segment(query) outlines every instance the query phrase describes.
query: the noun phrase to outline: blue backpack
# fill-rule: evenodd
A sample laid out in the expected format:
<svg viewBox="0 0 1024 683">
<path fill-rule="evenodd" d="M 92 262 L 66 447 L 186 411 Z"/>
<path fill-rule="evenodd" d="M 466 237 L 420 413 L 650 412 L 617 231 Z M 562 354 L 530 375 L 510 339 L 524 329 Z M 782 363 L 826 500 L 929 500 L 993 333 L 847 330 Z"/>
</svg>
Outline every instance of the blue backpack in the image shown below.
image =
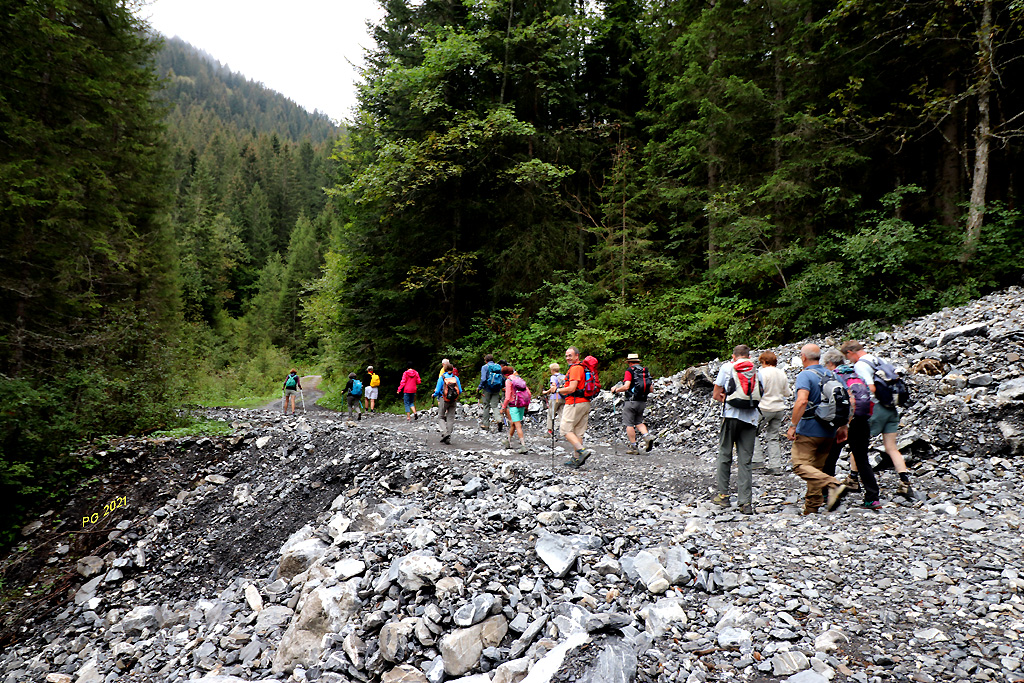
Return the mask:
<svg viewBox="0 0 1024 683">
<path fill-rule="evenodd" d="M 505 379 L 500 366 L 494 362 L 490 362 L 487 366 L 487 374 L 484 383 L 484 387 L 489 393 L 494 393 L 503 388 Z"/>
<path fill-rule="evenodd" d="M 351 391 L 351 395 L 356 396 L 362 395 L 363 389 L 363 384 L 359 379 L 354 379 Z"/>
<path fill-rule="evenodd" d="M 297 385 L 298 376 L 290 373 L 286 379 L 285 386 L 286 389 L 296 389 Z"/>
</svg>

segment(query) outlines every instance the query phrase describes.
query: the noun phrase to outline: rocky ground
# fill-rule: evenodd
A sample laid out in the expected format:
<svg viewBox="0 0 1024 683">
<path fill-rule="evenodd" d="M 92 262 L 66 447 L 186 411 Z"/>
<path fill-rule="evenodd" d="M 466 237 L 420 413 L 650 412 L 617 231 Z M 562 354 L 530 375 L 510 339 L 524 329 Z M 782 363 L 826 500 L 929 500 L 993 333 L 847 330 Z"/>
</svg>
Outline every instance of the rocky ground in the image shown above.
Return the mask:
<svg viewBox="0 0 1024 683">
<path fill-rule="evenodd" d="M 498 434 L 480 431 L 473 406 L 461 412 L 452 447 L 441 444 L 429 414 L 412 423 L 394 415 L 374 415 L 353 423 L 321 409 L 286 418 L 273 411 L 211 410 L 236 430 L 223 439 L 123 440 L 91 454 L 108 464 L 107 475 L 85 484 L 64 510 L 49 512 L 25 529 L 25 543 L 2 562 L 5 581 L 25 588 L 4 606 L 0 680 L 69 682 L 257 681 L 396 682 L 701 681 L 953 680 L 1024 681 L 1024 567 L 1021 532 L 1024 423 L 1024 290 L 1015 287 L 966 306 L 937 313 L 867 341 L 905 372 L 916 402 L 902 413 L 902 445 L 922 499 L 894 499 L 895 475 L 881 473 L 884 507 L 878 512 L 858 509 L 856 497 L 831 514 L 800 517 L 802 482 L 794 476 L 755 476 L 755 516 L 709 505 L 719 415 L 708 388 L 719 361 L 657 381 L 648 423 L 660 437 L 652 453 L 627 457 L 611 394 L 596 402 L 587 442 L 598 451 L 581 471 L 561 467 L 566 452 L 547 438 L 536 414 L 527 427 L 532 452 L 521 455 L 502 449 Z M 795 345 L 774 349 L 785 364 L 798 352 Z"/>
</svg>

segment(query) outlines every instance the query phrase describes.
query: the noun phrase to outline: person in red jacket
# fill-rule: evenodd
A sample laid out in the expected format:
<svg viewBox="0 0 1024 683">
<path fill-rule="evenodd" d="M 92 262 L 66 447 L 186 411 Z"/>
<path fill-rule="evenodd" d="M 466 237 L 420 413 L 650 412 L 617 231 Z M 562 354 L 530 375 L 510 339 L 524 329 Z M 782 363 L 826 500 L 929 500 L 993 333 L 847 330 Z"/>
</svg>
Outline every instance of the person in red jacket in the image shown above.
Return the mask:
<svg viewBox="0 0 1024 683">
<path fill-rule="evenodd" d="M 418 414 L 415 405 L 415 396 L 418 386 L 422 382 L 419 373 L 413 368 L 410 362 L 402 377 L 396 393 L 403 395 L 403 400 L 407 417 L 407 421 L 414 420 L 418 420 Z"/>
</svg>

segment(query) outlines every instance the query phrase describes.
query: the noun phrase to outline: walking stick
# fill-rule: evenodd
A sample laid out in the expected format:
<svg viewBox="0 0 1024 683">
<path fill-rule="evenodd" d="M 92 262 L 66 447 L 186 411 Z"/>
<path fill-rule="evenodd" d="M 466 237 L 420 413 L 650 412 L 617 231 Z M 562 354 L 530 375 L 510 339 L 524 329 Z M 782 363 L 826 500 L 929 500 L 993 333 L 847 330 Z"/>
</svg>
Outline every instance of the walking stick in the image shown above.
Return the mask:
<svg viewBox="0 0 1024 683">
<path fill-rule="evenodd" d="M 302 390 L 300 389 L 299 394 L 300 392 L 300 398 L 303 409 L 305 415 L 306 411 L 304 403 L 304 395 Z"/>
</svg>

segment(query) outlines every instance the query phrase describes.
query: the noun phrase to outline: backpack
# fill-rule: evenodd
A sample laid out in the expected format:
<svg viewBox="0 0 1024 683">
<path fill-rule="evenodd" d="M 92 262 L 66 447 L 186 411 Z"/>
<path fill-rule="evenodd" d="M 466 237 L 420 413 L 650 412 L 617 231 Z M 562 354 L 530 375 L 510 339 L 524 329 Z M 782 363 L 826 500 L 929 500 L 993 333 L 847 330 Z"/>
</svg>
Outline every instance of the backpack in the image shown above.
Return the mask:
<svg viewBox="0 0 1024 683">
<path fill-rule="evenodd" d="M 495 393 L 503 387 L 504 383 L 504 376 L 502 372 L 501 366 L 494 362 L 487 363 L 487 374 L 484 383 L 484 389 L 490 393 Z"/>
<path fill-rule="evenodd" d="M 909 389 L 892 364 L 876 358 L 877 364 L 862 358 L 871 368 L 875 381 L 875 396 L 880 404 L 888 408 L 903 407 L 909 403 Z"/>
<path fill-rule="evenodd" d="M 652 387 L 652 380 L 649 371 L 643 366 L 638 365 L 630 367 L 630 371 L 632 379 L 628 393 L 629 397 L 628 400 L 640 402 L 646 401 Z"/>
<path fill-rule="evenodd" d="M 581 365 L 584 369 L 584 379 L 582 387 L 578 386 L 576 390 L 571 396 L 577 398 L 583 398 L 587 400 L 591 400 L 599 394 L 601 389 L 601 385 L 597 369 L 597 359 L 591 355 L 585 358 L 580 362 L 575 365 Z"/>
<path fill-rule="evenodd" d="M 835 372 L 838 377 L 844 382 L 855 403 L 854 416 L 867 416 L 871 415 L 873 406 L 871 399 L 871 394 L 869 389 L 862 379 L 856 374 L 852 365 L 845 364 L 838 367 Z"/>
<path fill-rule="evenodd" d="M 350 392 L 352 396 L 360 396 L 363 391 L 363 383 L 357 379 L 353 379 L 353 384 L 352 388 Z"/>
<path fill-rule="evenodd" d="M 813 414 L 820 424 L 829 429 L 835 429 L 848 424 L 850 413 L 850 407 L 849 394 L 845 385 L 834 373 L 821 374 L 815 370 L 811 370 L 819 379 L 819 386 L 820 394 L 818 402 L 813 406 Z"/>
<path fill-rule="evenodd" d="M 528 407 L 532 399 L 532 395 L 524 380 L 520 377 L 512 374 L 509 378 L 513 388 L 513 395 L 510 403 L 511 407 L 524 408 Z"/>
<path fill-rule="evenodd" d="M 460 393 L 458 382 L 453 374 L 444 378 L 442 396 L 444 400 L 450 402 L 458 400 Z"/>
<path fill-rule="evenodd" d="M 756 408 L 762 396 L 762 385 L 752 362 L 748 359 L 744 359 L 731 364 L 731 375 L 725 387 L 726 397 L 725 402 L 732 407 L 746 409 Z"/>
<path fill-rule="evenodd" d="M 375 387 L 379 387 L 381 382 L 379 376 L 375 373 L 371 374 L 370 385 L 371 388 Z"/>
<path fill-rule="evenodd" d="M 286 379 L 285 384 L 285 389 L 295 389 L 297 386 L 298 379 L 297 375 L 290 374 Z"/>
</svg>

